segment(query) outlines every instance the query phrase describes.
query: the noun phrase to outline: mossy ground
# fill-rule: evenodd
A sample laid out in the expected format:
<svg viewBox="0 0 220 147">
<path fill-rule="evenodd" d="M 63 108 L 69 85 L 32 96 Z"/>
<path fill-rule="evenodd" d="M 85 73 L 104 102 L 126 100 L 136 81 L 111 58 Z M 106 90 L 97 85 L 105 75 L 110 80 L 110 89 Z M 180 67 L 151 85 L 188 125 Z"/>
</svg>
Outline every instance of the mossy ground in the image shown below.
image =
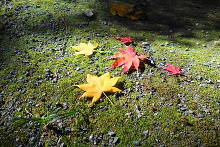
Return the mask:
<svg viewBox="0 0 220 147">
<path fill-rule="evenodd" d="M 41 146 L 39 145 L 50 146 L 59 145 L 63 143 L 68 146 L 108 145 L 111 138 L 107 133 L 112 130 L 120 140 L 114 143 L 119 146 L 133 146 L 137 145 L 150 146 L 158 146 L 162 145 L 169 146 L 219 146 L 219 128 L 220 82 L 220 46 L 218 42 L 220 33 L 218 22 L 220 22 L 219 7 L 199 4 L 189 0 L 184 2 L 178 1 L 174 8 L 166 13 L 159 5 L 156 12 L 152 8 L 147 11 L 148 20 L 138 21 L 133 21 L 111 15 L 107 10 L 108 6 L 105 2 L 94 0 L 87 1 L 83 0 L 77 0 L 73 2 L 65 0 L 31 0 L 27 2 L 8 1 L 2 2 L 1 19 L 5 32 L 1 34 L 0 51 L 1 66 L 0 75 L 1 79 L 0 84 L 1 97 L 0 102 L 0 134 L 2 146 L 20 145 Z M 93 108 L 86 107 L 90 100 L 79 101 L 78 99 L 84 92 L 73 86 L 86 82 L 86 74 L 101 75 L 108 71 L 114 76 L 121 76 L 118 86 L 123 89 L 123 94 L 119 96 L 110 94 L 108 96 L 114 104 L 113 106 L 104 96 Z M 133 46 L 139 53 L 154 57 L 157 67 L 146 64 L 144 69 L 137 75 L 136 71 L 128 74 L 121 74 L 121 69 L 107 70 L 113 61 L 107 59 L 112 55 L 117 52 L 119 47 L 124 47 L 114 38 L 117 36 L 131 36 L 135 41 Z M 98 51 L 90 57 L 80 56 L 74 56 L 70 46 L 89 41 L 99 43 Z M 185 72 L 184 76 L 172 76 L 162 72 L 158 65 L 165 62 L 183 67 Z M 143 41 L 152 44 L 150 53 L 143 51 Z M 84 12 L 89 9 L 97 15 L 93 18 L 85 17 Z M 102 136 L 100 140 L 93 136 Z M 66 131 L 66 128 L 71 128 L 71 131 Z M 145 135 L 144 131 L 150 132 Z"/>
</svg>

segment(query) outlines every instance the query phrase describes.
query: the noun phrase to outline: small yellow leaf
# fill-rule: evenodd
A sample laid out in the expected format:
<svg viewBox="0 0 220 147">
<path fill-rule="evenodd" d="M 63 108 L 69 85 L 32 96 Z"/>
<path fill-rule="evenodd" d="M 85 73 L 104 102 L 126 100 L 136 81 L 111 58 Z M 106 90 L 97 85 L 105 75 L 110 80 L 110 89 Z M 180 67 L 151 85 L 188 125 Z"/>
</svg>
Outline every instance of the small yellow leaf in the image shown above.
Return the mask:
<svg viewBox="0 0 220 147">
<path fill-rule="evenodd" d="M 85 43 L 81 43 L 78 45 L 73 47 L 72 49 L 79 51 L 74 54 L 76 55 L 83 54 L 87 56 L 92 55 L 94 50 L 94 49 L 98 47 L 98 43 L 93 44 L 89 42 L 87 44 Z"/>
<path fill-rule="evenodd" d="M 93 106 L 94 103 L 99 100 L 103 92 L 109 92 L 111 93 L 120 92 L 121 90 L 115 87 L 113 87 L 117 82 L 119 78 L 120 77 L 113 77 L 112 79 L 110 73 L 105 73 L 105 74 L 99 77 L 92 75 L 88 74 L 87 76 L 87 80 L 88 84 L 76 85 L 77 86 L 81 89 L 85 91 L 86 91 L 81 97 L 81 98 L 85 97 L 89 97 L 92 98 L 92 102 L 88 105 L 90 106 Z"/>
</svg>

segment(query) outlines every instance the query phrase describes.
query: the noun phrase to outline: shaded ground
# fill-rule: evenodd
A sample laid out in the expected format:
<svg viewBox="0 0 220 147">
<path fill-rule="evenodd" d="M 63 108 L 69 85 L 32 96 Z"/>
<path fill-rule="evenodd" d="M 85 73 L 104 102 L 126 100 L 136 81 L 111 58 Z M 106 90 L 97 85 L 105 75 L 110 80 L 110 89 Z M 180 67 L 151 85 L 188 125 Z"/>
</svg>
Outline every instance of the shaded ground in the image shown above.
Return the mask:
<svg viewBox="0 0 220 147">
<path fill-rule="evenodd" d="M 0 60 L 1 64 L 0 71 L 0 130 L 1 146 L 86 146 L 90 145 L 147 146 L 219 146 L 219 139 L 220 71 L 220 32 L 219 28 L 220 12 L 217 2 L 213 5 L 188 0 L 175 2 L 169 7 L 167 3 L 146 3 L 142 1 L 137 4 L 140 9 L 146 8 L 146 18 L 138 21 L 133 21 L 109 14 L 107 10 L 108 6 L 106 2 L 95 0 L 86 1 L 82 0 L 69 1 L 65 0 L 34 0 L 30 2 L 7 1 L 1 2 L 0 47 Z M 77 98 L 84 92 L 72 85 L 85 83 L 87 73 L 99 75 L 108 72 L 115 76 L 121 76 L 119 87 L 123 89 L 122 93 L 108 95 L 115 105 L 112 105 L 104 97 L 92 109 L 87 106 L 90 100 L 79 101 Z M 145 64 L 145 68 L 138 74 L 134 72 L 122 75 L 120 67 L 109 72 L 108 68 L 113 61 L 106 59 L 118 51 L 118 48 L 124 46 L 114 38 L 117 36 L 131 36 L 135 41 L 133 47 L 141 54 L 149 55 L 156 66 Z M 74 52 L 70 52 L 71 46 L 90 40 L 99 44 L 98 52 L 91 57 L 79 56 L 73 56 Z M 172 76 L 162 72 L 159 66 L 169 63 L 182 67 L 185 72 L 184 76 Z M 84 14 L 86 10 L 94 11 L 95 17 L 88 17 Z M 148 42 L 151 46 L 144 47 Z"/>
</svg>

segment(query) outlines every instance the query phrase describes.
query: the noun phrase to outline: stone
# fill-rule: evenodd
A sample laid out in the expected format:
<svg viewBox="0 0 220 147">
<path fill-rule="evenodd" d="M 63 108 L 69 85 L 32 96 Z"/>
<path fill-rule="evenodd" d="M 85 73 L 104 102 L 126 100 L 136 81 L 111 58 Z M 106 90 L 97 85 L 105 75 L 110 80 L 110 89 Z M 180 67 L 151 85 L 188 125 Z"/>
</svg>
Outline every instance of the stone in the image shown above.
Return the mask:
<svg viewBox="0 0 220 147">
<path fill-rule="evenodd" d="M 110 136 L 115 136 L 115 132 L 111 131 L 109 131 L 108 134 Z"/>
<path fill-rule="evenodd" d="M 145 131 L 143 131 L 143 135 L 146 136 L 150 135 L 149 134 L 149 131 L 147 130 Z"/>
<path fill-rule="evenodd" d="M 91 10 L 87 10 L 83 13 L 88 17 L 90 17 L 94 16 L 94 14 Z"/>
<path fill-rule="evenodd" d="M 119 137 L 114 137 L 113 140 L 113 142 L 111 143 L 115 144 L 119 142 Z"/>
</svg>

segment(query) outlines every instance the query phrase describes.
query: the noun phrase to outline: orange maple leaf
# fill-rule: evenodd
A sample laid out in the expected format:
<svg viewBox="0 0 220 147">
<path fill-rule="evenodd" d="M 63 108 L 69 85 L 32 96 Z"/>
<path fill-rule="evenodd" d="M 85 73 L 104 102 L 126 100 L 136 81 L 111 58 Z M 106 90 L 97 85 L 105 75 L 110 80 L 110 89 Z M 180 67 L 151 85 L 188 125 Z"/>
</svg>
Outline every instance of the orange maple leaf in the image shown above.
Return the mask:
<svg viewBox="0 0 220 147">
<path fill-rule="evenodd" d="M 136 55 L 136 51 L 132 48 L 128 46 L 127 45 L 126 50 L 120 49 L 119 48 L 120 53 L 116 54 L 111 57 L 111 59 L 117 59 L 112 65 L 110 68 L 110 69 L 118 67 L 124 65 L 123 69 L 123 73 L 124 73 L 130 69 L 133 68 L 137 70 L 138 70 L 140 63 L 140 59 L 147 59 L 147 56 L 140 56 Z"/>
</svg>

